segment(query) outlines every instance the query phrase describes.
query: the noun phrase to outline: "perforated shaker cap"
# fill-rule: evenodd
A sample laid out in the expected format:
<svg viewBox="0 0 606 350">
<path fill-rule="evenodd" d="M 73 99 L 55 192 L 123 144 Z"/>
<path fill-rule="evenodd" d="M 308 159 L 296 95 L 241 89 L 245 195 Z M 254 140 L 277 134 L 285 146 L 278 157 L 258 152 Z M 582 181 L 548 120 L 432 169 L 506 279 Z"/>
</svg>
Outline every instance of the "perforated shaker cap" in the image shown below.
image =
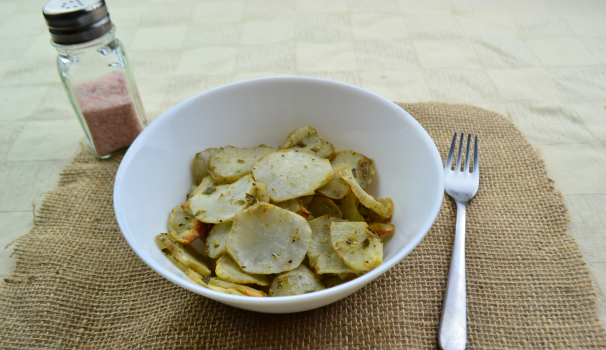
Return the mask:
<svg viewBox="0 0 606 350">
<path fill-rule="evenodd" d="M 43 14 L 46 20 L 52 40 L 58 44 L 70 45 L 74 44 L 83 43 L 100 37 L 110 31 L 112 27 L 112 23 L 104 0 L 52 0 L 43 7 Z"/>
</svg>

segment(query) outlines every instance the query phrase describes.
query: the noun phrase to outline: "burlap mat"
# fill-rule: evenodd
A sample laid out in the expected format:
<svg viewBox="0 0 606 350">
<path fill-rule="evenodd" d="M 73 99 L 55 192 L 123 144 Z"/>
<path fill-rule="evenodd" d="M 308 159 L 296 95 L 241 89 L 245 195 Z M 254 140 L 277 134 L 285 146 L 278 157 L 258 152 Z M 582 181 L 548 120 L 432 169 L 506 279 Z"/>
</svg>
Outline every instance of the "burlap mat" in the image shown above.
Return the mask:
<svg viewBox="0 0 606 350">
<path fill-rule="evenodd" d="M 18 241 L 16 251 L 17 269 L 0 287 L 0 345 L 5 348 L 158 349 L 163 348 L 262 349 L 368 349 L 435 348 L 441 308 L 455 229 L 455 208 L 451 198 L 445 196 L 441 211 L 433 227 L 418 247 L 400 263 L 373 283 L 346 299 L 317 310 L 289 315 L 268 315 L 244 311 L 220 304 L 178 287 L 159 276 L 138 259 L 123 239 L 113 214 L 112 197 L 113 181 L 121 156 L 100 162 L 86 149 L 64 170 L 58 187 L 47 196 L 32 231 Z M 594 309 L 596 298 L 587 270 L 575 241 L 567 232 L 567 215 L 565 206 L 547 175 L 543 163 L 521 133 L 506 119 L 492 112 L 470 106 L 425 103 L 401 105 L 428 130 L 444 158 L 454 129 L 479 133 L 481 149 L 481 180 L 479 192 L 468 206 L 467 236 L 468 348 L 506 349 L 535 348 L 606 348 L 606 335 Z"/>
</svg>

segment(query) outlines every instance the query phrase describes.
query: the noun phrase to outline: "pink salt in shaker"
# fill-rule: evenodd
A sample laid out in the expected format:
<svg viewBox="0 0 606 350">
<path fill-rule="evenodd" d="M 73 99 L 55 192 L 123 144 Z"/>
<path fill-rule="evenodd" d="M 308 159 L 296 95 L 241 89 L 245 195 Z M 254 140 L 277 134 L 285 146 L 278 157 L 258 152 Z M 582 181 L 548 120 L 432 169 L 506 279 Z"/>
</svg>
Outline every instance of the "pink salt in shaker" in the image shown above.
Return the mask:
<svg viewBox="0 0 606 350">
<path fill-rule="evenodd" d="M 147 125 L 145 114 L 126 53 L 121 42 L 115 38 L 115 27 L 112 23 L 104 0 L 52 0 L 44 6 L 43 11 L 52 39 L 51 43 L 58 52 L 58 70 L 67 94 L 86 135 L 88 141 L 96 156 L 100 158 L 110 157 L 113 152 L 129 146 Z"/>
</svg>

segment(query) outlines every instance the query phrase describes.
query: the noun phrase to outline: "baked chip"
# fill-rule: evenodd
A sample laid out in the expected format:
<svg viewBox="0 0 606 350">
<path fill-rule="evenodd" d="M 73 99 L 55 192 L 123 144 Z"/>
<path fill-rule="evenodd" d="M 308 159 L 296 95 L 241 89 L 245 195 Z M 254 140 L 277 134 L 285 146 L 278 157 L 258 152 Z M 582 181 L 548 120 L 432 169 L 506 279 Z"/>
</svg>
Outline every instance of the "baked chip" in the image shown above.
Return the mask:
<svg viewBox="0 0 606 350">
<path fill-rule="evenodd" d="M 315 153 L 321 150 L 322 146 L 322 141 L 317 136 L 313 135 L 308 135 L 289 148 L 292 150 L 300 152 L 308 152 Z"/>
<path fill-rule="evenodd" d="M 227 146 L 214 153 L 210 159 L 209 174 L 217 180 L 228 183 L 232 183 L 245 176 L 251 173 L 254 164 L 264 156 L 276 150 L 270 146 L 260 145 L 255 147 L 243 148 Z"/>
<path fill-rule="evenodd" d="M 195 190 L 198 187 L 195 185 L 191 185 L 189 190 L 186 196 L 187 200 L 188 199 L 192 196 L 192 194 Z"/>
<path fill-rule="evenodd" d="M 382 242 L 374 232 L 370 230 L 365 222 L 332 222 L 330 225 L 330 236 L 333 247 L 345 265 L 356 271 L 365 271 L 370 270 L 378 266 L 382 263 L 383 253 L 383 246 Z"/>
<path fill-rule="evenodd" d="M 289 150 L 268 154 L 256 163 L 253 168 L 253 175 L 256 180 L 267 184 L 270 197 L 272 201 L 278 202 L 313 194 L 316 189 L 329 182 L 333 177 L 334 172 L 328 160 L 306 152 L 297 152 Z"/>
<path fill-rule="evenodd" d="M 332 180 L 328 183 L 322 187 L 318 188 L 318 192 L 327 197 L 334 199 L 341 199 L 345 197 L 351 190 L 350 186 L 345 182 L 343 181 L 338 173 L 335 173 Z"/>
<path fill-rule="evenodd" d="M 359 183 L 361 188 L 364 189 L 371 183 L 372 177 L 375 174 L 374 163 L 373 159 L 368 158 L 361 154 L 350 150 L 335 153 L 331 160 L 331 165 L 337 174 L 339 169 L 344 167 L 351 168 L 355 179 Z M 332 181 L 318 190 L 321 193 L 328 197 L 335 199 L 341 199 L 348 193 L 350 189 L 346 182 L 337 175 L 336 175 Z"/>
<path fill-rule="evenodd" d="M 232 289 L 237 291 L 243 294 L 248 296 L 259 297 L 266 297 L 267 295 L 262 291 L 246 286 L 229 282 L 224 281 L 218 278 L 212 277 L 209 282 L 209 285 L 218 287 L 226 289 Z"/>
<path fill-rule="evenodd" d="M 367 222 L 374 222 L 389 223 L 391 220 L 393 213 L 394 206 L 393 201 L 389 198 L 383 198 L 378 200 L 386 209 L 389 214 L 387 217 L 383 217 L 378 214 L 374 211 L 372 210 L 368 210 L 368 218 Z"/>
<path fill-rule="evenodd" d="M 196 219 L 203 222 L 216 224 L 231 220 L 235 214 L 257 202 L 255 197 L 256 189 L 253 177 L 251 175 L 247 175 L 234 183 L 221 185 L 211 186 L 199 191 L 197 189 L 195 194 L 188 201 L 189 211 L 195 215 Z"/>
<path fill-rule="evenodd" d="M 342 218 L 345 220 L 355 222 L 364 222 L 365 220 L 363 216 L 359 213 L 358 209 L 359 205 L 359 201 L 353 192 L 349 192 L 344 198 L 337 202 L 337 204 L 342 214 Z"/>
<path fill-rule="evenodd" d="M 206 279 L 202 279 L 202 277 L 194 271 L 189 268 L 185 273 L 191 280 L 209 289 L 222 293 L 236 295 L 241 296 L 245 296 L 249 295 L 240 291 L 235 288 L 227 288 L 219 286 L 212 284 L 212 278 L 208 277 Z M 234 284 L 229 283 L 233 286 Z M 249 288 L 251 287 L 246 287 Z"/>
<path fill-rule="evenodd" d="M 322 275 L 322 279 L 321 280 L 323 285 L 327 288 L 331 288 L 338 285 L 345 283 L 359 276 L 358 274 L 352 274 L 354 273 L 350 274 L 328 274 Z"/>
<path fill-rule="evenodd" d="M 210 159 L 215 152 L 219 151 L 219 148 L 210 148 L 195 155 L 193 162 L 193 166 L 194 184 L 198 185 L 202 180 L 205 177 L 210 175 L 209 170 L 210 164 Z"/>
<path fill-rule="evenodd" d="M 303 209 L 303 207 L 301 203 L 298 198 L 294 198 L 296 199 L 292 199 L 280 202 L 273 202 L 273 201 L 269 204 L 271 204 L 295 213 Z"/>
<path fill-rule="evenodd" d="M 322 141 L 324 140 L 320 139 L 321 143 L 321 149 L 315 153 L 322 158 L 330 158 L 334 153 L 335 149 L 333 144 L 327 141 Z"/>
<path fill-rule="evenodd" d="M 187 276 L 193 281 L 207 288 L 209 288 L 208 284 L 202 276 L 192 269 L 188 268 L 185 272 L 186 276 Z M 210 279 L 209 277 L 206 278 Z"/>
<path fill-rule="evenodd" d="M 293 146 L 302 141 L 305 137 L 309 136 L 313 136 L 317 137 L 317 132 L 313 126 L 310 125 L 294 129 L 287 137 L 287 141 L 280 149 L 287 149 Z"/>
<path fill-rule="evenodd" d="M 217 260 L 215 272 L 219 278 L 225 281 L 241 284 L 257 284 L 261 286 L 267 286 L 269 283 L 267 276 L 262 274 L 251 274 L 244 272 L 238 264 L 227 254 L 223 255 Z"/>
<path fill-rule="evenodd" d="M 208 175 L 202 179 L 200 183 L 194 190 L 189 193 L 188 199 L 198 194 L 203 192 L 209 188 L 211 187 L 215 187 L 220 185 L 224 185 L 225 183 L 217 180 Z"/>
<path fill-rule="evenodd" d="M 395 232 L 395 226 L 388 223 L 374 222 L 369 224 L 369 228 L 374 232 L 380 237 L 382 237 L 391 234 Z"/>
<path fill-rule="evenodd" d="M 362 204 L 379 215 L 379 217 L 386 219 L 391 217 L 393 213 L 393 202 L 388 198 L 381 199 L 378 201 L 373 197 L 365 192 L 354 178 L 352 173 L 352 169 L 348 168 L 340 168 L 338 170 L 339 174 L 343 180 L 349 184 L 353 192 L 358 198 Z"/>
<path fill-rule="evenodd" d="M 313 126 L 304 126 L 294 130 L 288 135 L 286 143 L 280 149 L 290 149 L 302 152 L 312 152 L 322 158 L 329 158 L 334 152 L 334 147 L 332 143 L 323 140 L 318 137 L 317 132 Z"/>
<path fill-rule="evenodd" d="M 299 266 L 304 258 L 310 245 L 312 233 L 310 226 L 304 218 L 292 212 L 270 204 L 260 203 L 235 215 L 232 229 L 227 238 L 226 247 L 228 253 L 244 271 L 257 274 L 265 274 L 278 273 L 291 270 Z"/>
<path fill-rule="evenodd" d="M 301 199 L 296 198 L 281 202 L 272 202 L 271 204 L 295 213 L 300 215 L 305 218 L 307 218 L 310 214 L 310 213 L 303 205 Z"/>
<path fill-rule="evenodd" d="M 312 232 L 312 240 L 309 248 L 307 254 L 311 266 L 317 274 L 340 273 L 355 273 L 356 271 L 345 265 L 333 247 L 330 234 L 330 226 L 331 222 L 340 220 L 332 218 L 328 215 L 324 215 L 309 222 Z"/>
<path fill-rule="evenodd" d="M 171 236 L 178 242 L 184 244 L 189 244 L 197 238 L 200 237 L 205 238 L 210 228 L 205 224 L 195 219 L 195 217 L 183 209 L 181 204 L 173 209 L 169 221 L 168 229 Z"/>
<path fill-rule="evenodd" d="M 320 277 L 303 264 L 294 270 L 285 272 L 280 274 L 275 277 L 271 284 L 269 291 L 269 296 L 281 296 L 298 295 L 308 293 L 325 289 L 324 285 L 321 282 Z"/>
<path fill-rule="evenodd" d="M 216 225 L 211 229 L 206 241 L 205 248 L 206 254 L 211 258 L 215 259 L 226 253 L 225 244 L 228 235 L 231 229 L 233 223 L 232 221 L 228 221 Z"/>
<path fill-rule="evenodd" d="M 314 196 L 307 208 L 314 217 L 318 218 L 324 215 L 329 215 L 334 218 L 342 218 L 342 214 L 338 206 L 330 199 L 326 197 L 320 196 Z"/>
<path fill-rule="evenodd" d="M 299 197 L 299 199 L 302 205 L 306 206 L 310 204 L 314 197 L 314 195 L 309 195 L 305 196 Z"/>
<path fill-rule="evenodd" d="M 227 294 L 229 294 L 241 296 L 246 296 L 246 295 L 234 289 L 230 288 L 224 288 L 212 285 L 209 284 L 208 287 L 210 289 L 219 292 Z"/>
<path fill-rule="evenodd" d="M 337 152 L 331 160 L 331 164 L 334 169 L 345 168 L 353 168 L 352 173 L 362 189 L 364 189 L 371 183 L 372 179 L 376 172 L 374 166 L 374 161 L 361 154 L 351 150 Z"/>
<path fill-rule="evenodd" d="M 266 184 L 262 182 L 256 180 L 254 184 L 257 188 L 255 197 L 257 198 L 258 202 L 262 202 L 269 203 L 270 199 L 268 189 Z"/>
<path fill-rule="evenodd" d="M 207 276 L 211 274 L 211 271 L 208 266 L 204 261 L 204 257 L 192 249 L 189 249 L 176 241 L 168 233 L 162 233 L 156 236 L 156 240 L 160 243 L 165 246 L 175 259 L 185 266 L 192 269 L 196 272 L 203 276 Z"/>
</svg>

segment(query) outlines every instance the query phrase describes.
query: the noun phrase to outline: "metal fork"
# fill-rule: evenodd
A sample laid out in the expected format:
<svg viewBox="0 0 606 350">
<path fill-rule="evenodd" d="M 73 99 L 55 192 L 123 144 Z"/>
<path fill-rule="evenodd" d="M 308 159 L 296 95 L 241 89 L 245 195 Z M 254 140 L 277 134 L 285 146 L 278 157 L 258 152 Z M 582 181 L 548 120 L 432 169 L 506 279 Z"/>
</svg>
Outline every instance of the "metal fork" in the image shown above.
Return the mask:
<svg viewBox="0 0 606 350">
<path fill-rule="evenodd" d="M 464 133 L 461 135 L 455 169 L 451 170 L 453 156 L 458 132 L 455 131 L 446 161 L 444 172 L 444 186 L 446 191 L 453 199 L 457 206 L 457 213 L 455 239 L 441 317 L 438 339 L 440 347 L 444 350 L 461 350 L 466 348 L 467 342 L 466 311 L 466 284 L 465 261 L 465 216 L 467 203 L 477 192 L 479 185 L 479 165 L 478 142 L 477 133 L 475 137 L 473 172 L 469 173 L 471 133 L 468 134 L 467 147 L 464 170 L 461 171 L 462 152 Z"/>
</svg>

